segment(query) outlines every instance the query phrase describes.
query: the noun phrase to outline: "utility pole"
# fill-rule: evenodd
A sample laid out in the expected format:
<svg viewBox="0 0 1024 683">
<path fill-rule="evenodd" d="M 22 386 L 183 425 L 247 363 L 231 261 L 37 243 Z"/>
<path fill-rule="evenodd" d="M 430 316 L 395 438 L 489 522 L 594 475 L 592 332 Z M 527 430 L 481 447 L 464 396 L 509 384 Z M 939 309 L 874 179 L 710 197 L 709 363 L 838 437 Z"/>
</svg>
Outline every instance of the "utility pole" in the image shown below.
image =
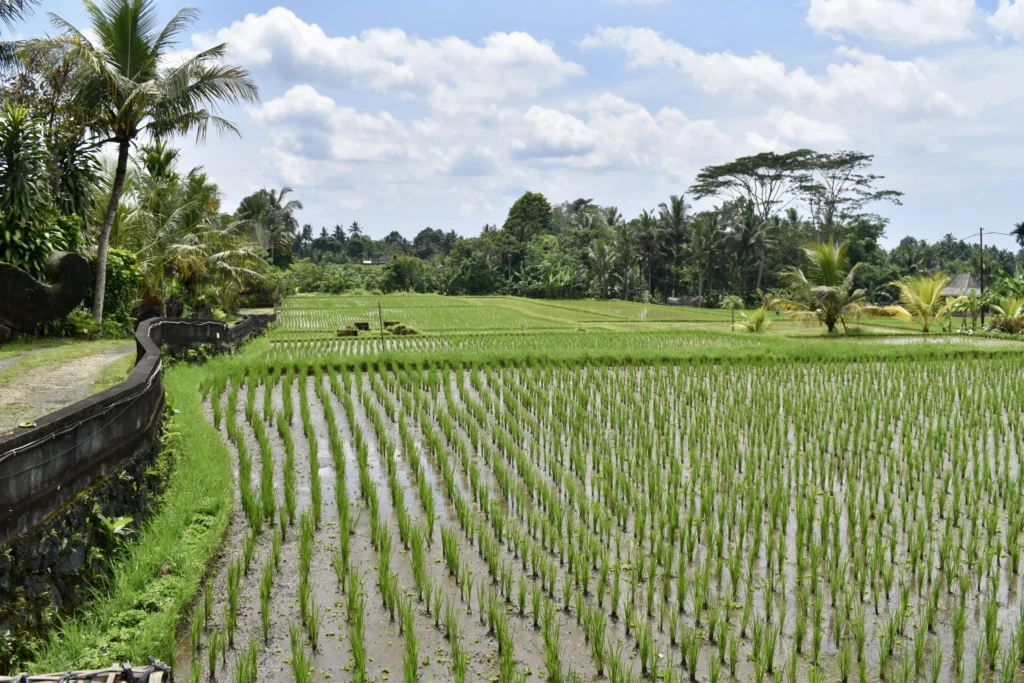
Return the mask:
<svg viewBox="0 0 1024 683">
<path fill-rule="evenodd" d="M 980 282 L 981 291 L 978 296 L 983 296 L 985 289 L 984 256 L 984 246 L 983 239 L 984 229 L 979 227 L 979 241 L 980 249 L 979 260 Z M 981 322 L 982 328 L 984 328 L 985 320 L 985 307 L 983 302 L 981 309 Z"/>
</svg>

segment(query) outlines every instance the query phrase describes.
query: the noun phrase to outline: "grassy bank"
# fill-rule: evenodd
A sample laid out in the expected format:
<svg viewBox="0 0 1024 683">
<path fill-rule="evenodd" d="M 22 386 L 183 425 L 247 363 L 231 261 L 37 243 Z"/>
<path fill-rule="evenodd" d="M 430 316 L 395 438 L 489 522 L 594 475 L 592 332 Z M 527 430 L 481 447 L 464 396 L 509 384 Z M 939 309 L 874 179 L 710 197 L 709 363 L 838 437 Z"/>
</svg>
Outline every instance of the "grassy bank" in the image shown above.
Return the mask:
<svg viewBox="0 0 1024 683">
<path fill-rule="evenodd" d="M 62 625 L 41 648 L 30 670 L 38 672 L 101 667 L 116 661 L 145 662 L 148 656 L 170 657 L 179 616 L 195 595 L 211 555 L 219 548 L 232 509 L 231 465 L 224 442 L 204 417 L 196 388 L 210 367 L 177 366 L 164 376 L 168 404 L 174 413 L 167 424 L 167 444 L 176 452 L 176 462 L 160 509 L 139 530 L 137 537 L 116 560 L 109 580 L 98 588 L 92 602 Z"/>
</svg>

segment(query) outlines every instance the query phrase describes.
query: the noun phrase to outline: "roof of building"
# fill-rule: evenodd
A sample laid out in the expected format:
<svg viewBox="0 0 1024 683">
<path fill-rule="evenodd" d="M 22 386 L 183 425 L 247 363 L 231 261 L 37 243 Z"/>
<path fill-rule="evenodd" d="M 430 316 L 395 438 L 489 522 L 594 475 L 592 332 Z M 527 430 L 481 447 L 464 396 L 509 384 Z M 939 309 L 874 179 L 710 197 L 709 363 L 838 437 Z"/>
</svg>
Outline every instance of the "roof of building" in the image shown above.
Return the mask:
<svg viewBox="0 0 1024 683">
<path fill-rule="evenodd" d="M 968 296 L 972 290 L 979 295 L 983 292 L 976 279 L 969 273 L 962 273 L 955 276 L 943 291 L 943 296 L 948 297 Z"/>
</svg>

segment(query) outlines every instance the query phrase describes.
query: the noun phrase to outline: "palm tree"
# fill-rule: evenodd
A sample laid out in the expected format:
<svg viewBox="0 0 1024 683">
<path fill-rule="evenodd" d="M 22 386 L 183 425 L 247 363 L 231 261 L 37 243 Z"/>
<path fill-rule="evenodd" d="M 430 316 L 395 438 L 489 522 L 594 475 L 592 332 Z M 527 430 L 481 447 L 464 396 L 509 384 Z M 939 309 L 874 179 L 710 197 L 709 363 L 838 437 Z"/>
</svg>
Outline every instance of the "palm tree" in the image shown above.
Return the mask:
<svg viewBox="0 0 1024 683">
<path fill-rule="evenodd" d="M 800 317 L 814 318 L 826 326 L 829 333 L 834 333 L 837 325 L 841 323 L 846 330 L 846 319 L 860 315 L 868 305 L 864 289 L 853 290 L 854 276 L 861 264 L 849 268 L 847 256 L 849 246 L 846 242 L 836 245 L 831 239 L 826 243 L 812 243 L 802 249 L 808 262 L 807 273 L 793 267 L 780 274 L 788 286 L 786 292 L 772 304 L 794 312 Z"/>
<path fill-rule="evenodd" d="M 301 201 L 296 200 L 284 201 L 285 197 L 293 191 L 290 187 L 285 186 L 278 190 L 274 189 L 268 190 L 262 189 L 243 199 L 236 213 L 236 218 L 254 241 L 262 245 L 272 260 L 278 252 L 285 252 L 292 243 L 294 235 L 298 228 L 298 222 L 293 213 L 303 208 Z"/>
<path fill-rule="evenodd" d="M 724 297 L 720 303 L 719 307 L 723 309 L 730 310 L 731 314 L 731 323 L 732 327 L 735 327 L 735 311 L 744 309 L 744 303 L 742 298 L 736 295 L 729 295 Z"/>
<path fill-rule="evenodd" d="M 604 219 L 608 227 L 612 228 L 616 228 L 624 222 L 623 216 L 617 207 L 613 206 L 604 209 Z"/>
<path fill-rule="evenodd" d="M 0 0 L 0 20 L 9 27 L 28 16 L 33 6 L 38 4 L 38 0 Z"/>
<path fill-rule="evenodd" d="M 94 315 L 101 322 L 106 279 L 106 259 L 110 233 L 122 195 L 131 144 L 144 132 L 157 139 L 171 135 L 195 133 L 198 142 L 203 141 L 211 124 L 218 131 L 238 134 L 235 125 L 215 113 L 220 103 L 258 102 L 258 90 L 244 68 L 222 64 L 228 48 L 222 43 L 173 64 L 166 64 L 178 40 L 198 18 L 197 9 L 181 8 L 162 29 L 157 30 L 157 0 L 107 0 L 101 5 L 85 0 L 84 5 L 92 26 L 84 32 L 52 13 L 51 21 L 62 34 L 29 42 L 27 49 L 69 60 L 74 66 L 72 78 L 74 98 L 90 113 L 89 128 L 104 142 L 117 143 L 117 165 L 102 228 L 97 241 L 97 252 Z"/>
<path fill-rule="evenodd" d="M 709 276 L 711 268 L 711 257 L 722 240 L 722 229 L 717 212 L 702 212 L 697 215 L 692 222 L 688 253 L 696 268 L 698 291 L 698 296 L 703 304 L 703 294 L 705 281 Z"/>
<path fill-rule="evenodd" d="M 758 334 L 766 331 L 770 325 L 771 321 L 768 315 L 768 309 L 764 306 L 762 306 L 751 313 L 740 312 L 744 319 L 740 324 L 747 332 Z"/>
<path fill-rule="evenodd" d="M 890 315 L 909 322 L 915 322 L 921 326 L 926 335 L 934 323 L 939 323 L 952 312 L 954 304 L 966 299 L 960 297 L 945 297 L 942 293 L 951 280 L 942 272 L 931 275 L 921 275 L 905 278 L 899 281 L 894 281 L 889 284 L 900 291 L 900 305 L 878 309 L 877 314 Z"/>
<path fill-rule="evenodd" d="M 679 276 L 680 263 L 687 240 L 687 231 L 688 225 L 687 206 L 683 195 L 671 195 L 668 202 L 659 204 L 659 219 L 663 224 L 666 248 L 672 259 L 674 278 Z M 673 297 L 676 293 L 676 289 L 673 285 Z"/>
<path fill-rule="evenodd" d="M 646 210 L 643 210 L 637 220 L 637 229 L 640 248 L 643 253 L 643 260 L 647 270 L 648 292 L 654 293 L 653 280 L 653 274 L 661 249 L 662 227 L 654 215 Z"/>
<path fill-rule="evenodd" d="M 351 224 L 348 230 L 350 238 L 354 238 L 362 236 L 363 232 L 362 227 L 359 222 L 354 220 Z"/>
<path fill-rule="evenodd" d="M 591 263 L 591 271 L 597 290 L 599 298 L 606 299 L 608 295 L 608 281 L 614 269 L 615 261 L 615 255 L 604 239 L 598 239 L 587 249 L 587 256 Z"/>
<path fill-rule="evenodd" d="M 615 236 L 616 264 L 622 268 L 620 278 L 623 283 L 623 299 L 629 302 L 632 285 L 631 279 L 638 260 L 638 255 L 636 231 L 632 223 L 619 223 Z"/>
<path fill-rule="evenodd" d="M 760 289 L 763 276 L 763 269 L 768 255 L 774 251 L 777 245 L 771 233 L 772 223 L 760 218 L 755 211 L 754 202 L 746 202 L 738 212 L 731 212 L 730 230 L 728 236 L 729 245 L 734 253 L 743 287 L 749 286 L 749 276 L 747 272 L 756 261 L 757 269 L 755 290 Z"/>
<path fill-rule="evenodd" d="M 1015 237 L 1015 239 L 1020 247 L 1024 250 L 1024 222 L 1016 223 L 1014 229 L 1010 234 Z"/>
</svg>

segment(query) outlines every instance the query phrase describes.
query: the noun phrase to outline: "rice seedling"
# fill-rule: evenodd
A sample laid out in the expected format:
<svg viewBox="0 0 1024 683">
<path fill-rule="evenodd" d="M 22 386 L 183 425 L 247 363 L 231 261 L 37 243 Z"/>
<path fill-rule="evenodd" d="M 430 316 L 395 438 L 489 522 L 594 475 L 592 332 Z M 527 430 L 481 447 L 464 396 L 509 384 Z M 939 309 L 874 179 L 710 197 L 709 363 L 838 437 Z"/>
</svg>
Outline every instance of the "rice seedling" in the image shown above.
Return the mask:
<svg viewBox="0 0 1024 683">
<path fill-rule="evenodd" d="M 255 530 L 250 530 L 250 532 L 246 534 L 243 549 L 243 558 L 244 562 L 243 569 L 243 573 L 248 576 L 252 560 L 255 554 L 258 542 Z"/>
<path fill-rule="evenodd" d="M 199 651 L 204 623 L 203 615 L 199 606 L 197 606 L 195 613 L 191 622 L 190 633 L 190 642 L 191 646 L 190 651 L 194 657 Z"/>
<path fill-rule="evenodd" d="M 270 625 L 271 594 L 272 590 L 274 565 L 271 560 L 266 563 L 261 579 L 260 586 L 260 608 L 261 626 L 264 643 L 268 640 Z"/>
<path fill-rule="evenodd" d="M 289 634 L 291 653 L 290 662 L 294 683 L 310 683 L 312 672 L 312 664 L 307 655 L 305 648 L 305 644 L 301 634 L 301 628 L 294 622 L 290 625 Z"/>
<path fill-rule="evenodd" d="M 220 645 L 221 633 L 218 627 L 214 627 L 208 638 L 207 645 L 207 666 L 211 680 L 216 679 L 217 658 L 220 651 Z"/>
<path fill-rule="evenodd" d="M 208 579 L 205 584 L 203 598 L 203 621 L 204 629 L 209 629 L 211 619 L 213 615 L 213 605 L 214 601 L 212 580 Z"/>
<path fill-rule="evenodd" d="M 318 606 L 313 596 L 309 596 L 309 605 L 305 611 L 305 625 L 311 649 L 314 653 L 319 651 L 320 633 L 324 620 L 326 612 L 322 607 Z"/>
</svg>

